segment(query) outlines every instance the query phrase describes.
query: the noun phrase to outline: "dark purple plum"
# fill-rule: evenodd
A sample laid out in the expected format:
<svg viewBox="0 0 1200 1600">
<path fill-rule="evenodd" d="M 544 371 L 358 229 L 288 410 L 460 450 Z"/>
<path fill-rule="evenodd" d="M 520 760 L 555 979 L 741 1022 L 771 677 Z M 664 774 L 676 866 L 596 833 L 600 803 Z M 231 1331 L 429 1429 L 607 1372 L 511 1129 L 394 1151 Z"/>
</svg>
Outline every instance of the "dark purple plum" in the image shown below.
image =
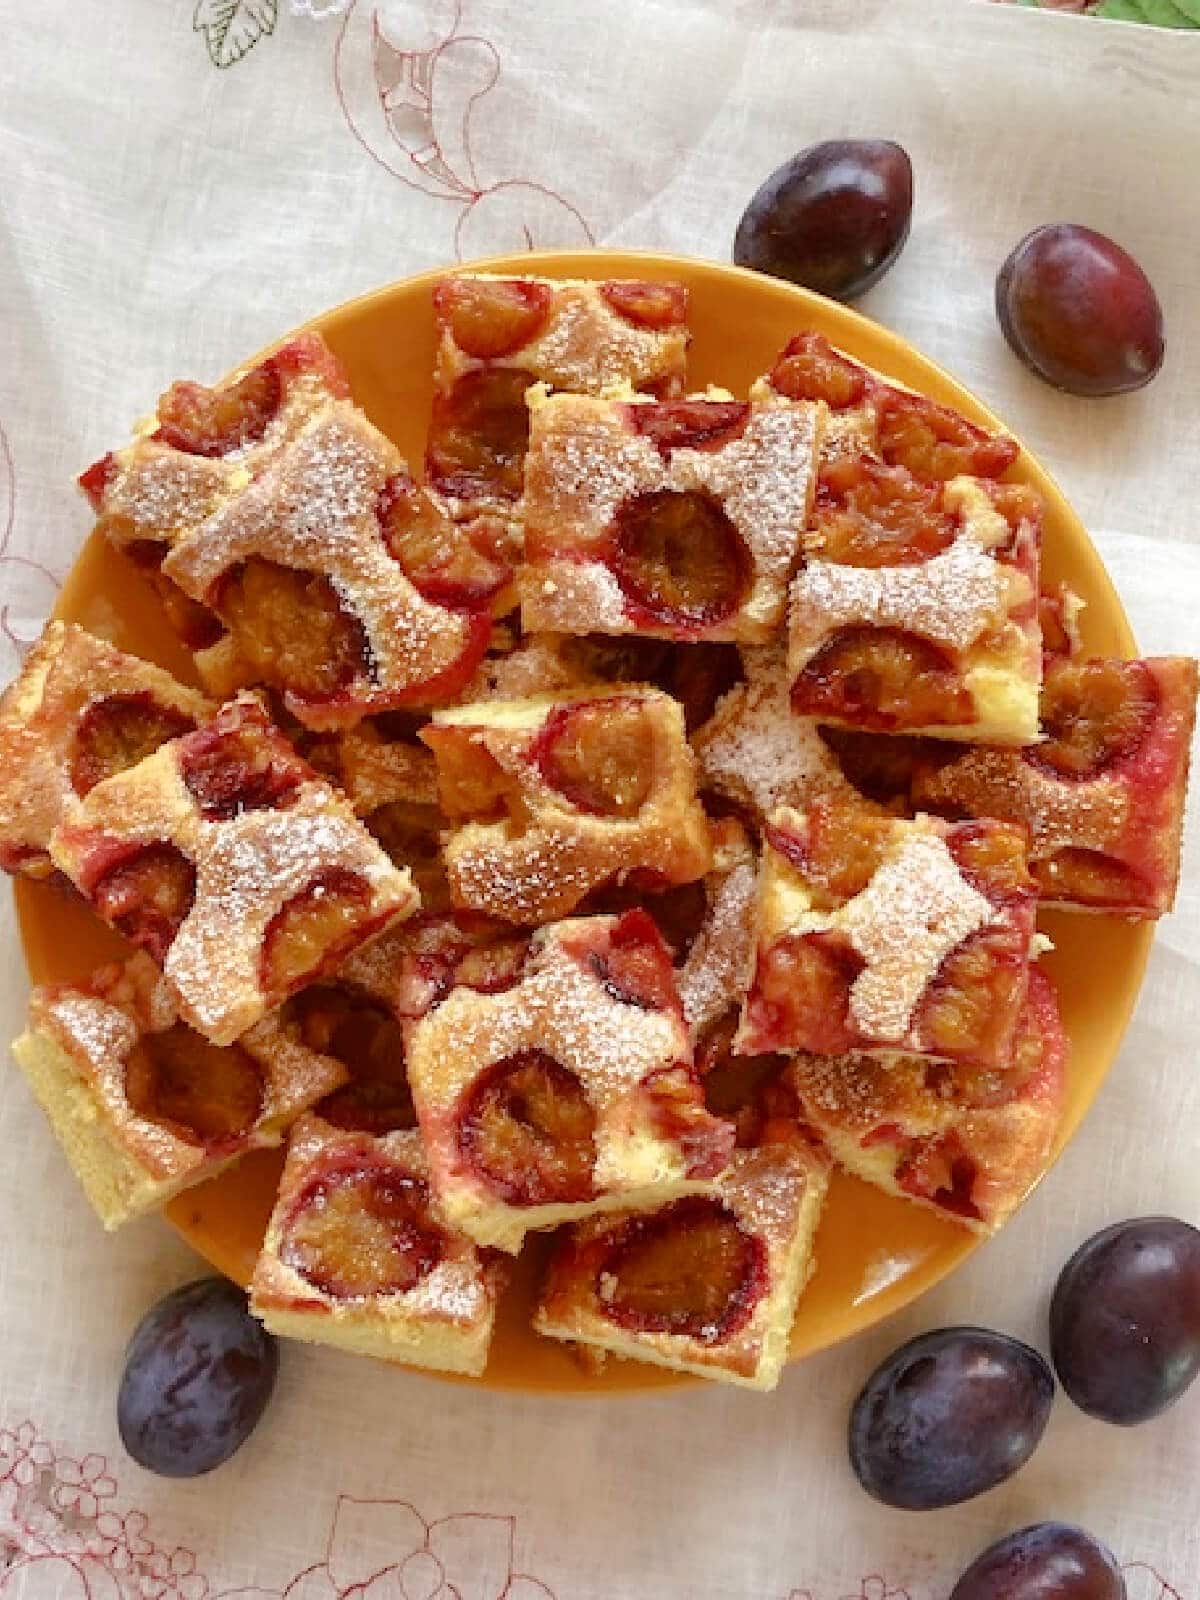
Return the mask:
<svg viewBox="0 0 1200 1600">
<path fill-rule="evenodd" d="M 892 1353 L 874 1372 L 856 1401 L 850 1417 L 849 1442 L 851 1464 L 866 1491 L 885 1504 L 919 1511 L 951 1505 L 973 1498 L 1007 1479 L 1025 1463 L 1039 1442 L 1048 1420 L 1055 1390 L 1050 1367 L 1036 1351 L 1011 1337 L 975 1327 L 953 1327 L 918 1336 Z"/>
<path fill-rule="evenodd" d="M 1115 1224 L 1087 1240 L 1064 1267 L 1054 1290 L 1050 1312 L 1051 1354 L 1067 1396 L 1086 1413 L 1115 1424 L 1132 1425 L 1151 1419 L 1176 1402 L 1200 1372 L 1200 1231 L 1177 1218 L 1149 1217 Z"/>
<path fill-rule="evenodd" d="M 163 1298 L 145 1315 L 130 1340 L 118 1396 L 118 1427 L 126 1450 L 141 1467 L 167 1477 L 194 1477 L 218 1467 L 236 1452 L 256 1426 L 272 1394 L 278 1369 L 278 1344 L 249 1313 L 244 1293 L 224 1278 L 208 1278 L 185 1285 Z"/>
<path fill-rule="evenodd" d="M 996 311 L 1004 337 L 1021 360 L 1054 387 L 1076 395 L 1098 397 L 1128 392 L 1148 384 L 1162 365 L 1165 349 L 1162 311 L 1153 287 L 1137 261 L 1107 236 L 1080 225 L 1057 223 L 1035 229 L 1016 246 L 1001 268 L 996 281 Z"/>
<path fill-rule="evenodd" d="M 734 263 L 800 284 L 835 299 L 852 300 L 863 294 L 891 268 L 909 235 L 913 201 L 913 175 L 910 159 L 902 146 L 887 140 L 831 140 L 808 147 L 783 164 L 764 181 L 747 206 L 736 231 L 733 252 Z"/>
<path fill-rule="evenodd" d="M 960 1577 L 949 1600 L 1126 1600 L 1127 1591 L 1123 1576 L 1112 1553 L 1084 1530 L 1067 1524 L 1048 1522 L 1030 1526 L 1006 1536 L 985 1550 Z"/>
</svg>

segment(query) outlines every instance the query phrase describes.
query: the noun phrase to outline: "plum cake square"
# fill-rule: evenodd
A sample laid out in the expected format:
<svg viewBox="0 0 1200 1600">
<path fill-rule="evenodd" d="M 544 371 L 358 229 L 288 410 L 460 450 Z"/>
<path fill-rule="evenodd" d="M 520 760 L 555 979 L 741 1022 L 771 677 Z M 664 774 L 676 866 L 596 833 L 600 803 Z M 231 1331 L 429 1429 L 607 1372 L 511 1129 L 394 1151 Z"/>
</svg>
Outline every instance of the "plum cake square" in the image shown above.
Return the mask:
<svg viewBox="0 0 1200 1600">
<path fill-rule="evenodd" d="M 51 622 L 26 658 L 20 674 L 0 698 L 0 865 L 10 872 L 45 878 L 54 870 L 48 854 L 49 838 L 74 797 L 86 795 L 97 783 L 133 765 L 167 741 L 192 730 L 216 710 L 201 694 L 178 683 L 165 670 L 132 656 L 70 624 Z"/>
<path fill-rule="evenodd" d="M 525 494 L 526 560 L 519 577 L 524 629 L 574 633 L 644 634 L 686 642 L 704 639 L 762 642 L 771 636 L 784 612 L 787 586 L 798 562 L 810 508 L 824 408 L 815 405 L 698 399 L 663 403 L 566 395 L 533 396 Z"/>
<path fill-rule="evenodd" d="M 766 831 L 757 912 L 755 972 L 743 1009 L 736 1049 L 747 1054 L 799 1050 L 821 1053 L 911 1054 L 991 1066 L 1006 1064 L 1028 981 L 1037 894 L 1026 864 L 1025 831 L 1013 824 L 990 820 L 952 825 L 928 816 L 904 820 L 820 802 L 805 813 L 783 809 L 772 816 Z"/>
<path fill-rule="evenodd" d="M 178 539 L 239 493 L 310 419 L 350 393 L 344 369 L 319 334 L 307 333 L 288 341 L 259 364 L 211 388 L 191 381 L 178 381 L 159 399 L 155 414 L 139 424 L 133 442 L 97 460 L 78 480 L 98 518 L 97 529 L 142 567 L 158 591 L 173 627 L 194 650 L 212 644 L 222 631 L 219 620 L 161 573 L 161 561 Z"/>
<path fill-rule="evenodd" d="M 315 730 L 351 725 L 367 714 L 451 700 L 474 673 L 491 636 L 491 602 L 512 579 L 505 561 L 470 544 L 473 530 L 459 528 L 431 491 L 414 483 L 394 446 L 349 402 L 336 402 L 314 416 L 253 480 L 176 539 L 161 568 L 165 576 L 219 617 L 226 633 L 195 657 L 202 678 L 215 694 L 228 694 L 241 685 L 263 685 L 280 694 L 290 713 Z"/>
<path fill-rule="evenodd" d="M 334 1128 L 317 1116 L 308 1116 L 294 1128 L 277 1200 L 250 1286 L 250 1309 L 276 1334 L 424 1368 L 479 1376 L 485 1369 L 493 1327 L 497 1293 L 496 1270 L 468 1239 L 452 1229 L 430 1188 L 428 1165 L 420 1135 L 410 1130 L 376 1136 Z"/>
<path fill-rule="evenodd" d="M 554 1255 L 534 1319 L 534 1328 L 544 1335 L 578 1342 L 605 1352 L 760 1390 L 774 1389 L 785 1361 L 797 1302 L 814 1266 L 813 1241 L 828 1181 L 828 1162 L 799 1141 L 737 1150 L 710 1195 L 679 1198 L 664 1205 L 591 1218 L 569 1228 Z"/>
<path fill-rule="evenodd" d="M 1061 1120 L 1069 1049 L 1050 980 L 1033 970 L 1009 1066 L 996 1070 L 906 1056 L 885 1062 L 866 1056 L 797 1055 L 788 1071 L 805 1123 L 821 1137 L 832 1156 L 845 1170 L 896 1196 L 911 1199 L 984 1234 L 996 1230 L 1021 1202 L 1048 1162 Z"/>
<path fill-rule="evenodd" d="M 822 468 L 803 566 L 793 582 L 789 606 L 788 659 L 794 711 L 830 723 L 882 733 L 924 734 L 939 738 L 1021 745 L 1035 738 L 1042 661 L 1037 601 L 1041 508 L 1026 488 L 965 477 L 925 483 L 900 468 L 865 458 L 833 462 Z"/>
<path fill-rule="evenodd" d="M 1030 867 L 1044 902 L 1069 910 L 1110 912 L 1136 918 L 1156 918 L 1172 908 L 1179 871 L 1181 840 L 1197 694 L 1197 663 L 1184 657 L 1129 660 L 1055 658 L 1048 661 L 1041 699 L 1042 741 L 1021 750 L 976 748 L 945 762 L 926 761 L 914 782 L 914 799 L 918 805 L 954 816 L 1005 818 L 1027 827 L 1030 835 Z"/>
<path fill-rule="evenodd" d="M 569 913 L 596 887 L 615 881 L 664 886 L 699 879 L 712 865 L 707 821 L 695 793 L 695 766 L 678 703 L 656 689 L 606 686 L 565 696 L 539 696 L 517 701 L 490 701 L 439 711 L 422 735 L 437 757 L 440 805 L 451 826 L 443 856 L 455 905 L 525 924 L 545 922 Z"/>
<path fill-rule="evenodd" d="M 207 726 L 167 743 L 135 766 L 101 782 L 73 806 L 50 840 L 50 856 L 102 919 L 150 954 L 161 966 L 182 1017 L 213 1043 L 229 1044 L 294 990 L 328 969 L 392 921 L 412 914 L 419 900 L 407 872 L 394 867 L 343 799 L 303 761 L 270 722 L 257 698 L 247 695 L 227 704 Z"/>
<path fill-rule="evenodd" d="M 346 1072 L 338 1063 L 319 1058 L 286 1036 L 273 1018 L 265 1018 L 233 1044 L 218 1048 L 181 1022 L 172 995 L 151 959 L 140 951 L 123 964 L 102 968 L 85 983 L 35 988 L 30 1000 L 28 1029 L 12 1049 L 97 1214 L 108 1230 L 158 1207 L 184 1189 L 212 1177 L 248 1150 L 278 1145 L 291 1120 L 341 1084 Z"/>
<path fill-rule="evenodd" d="M 668 398 L 683 393 L 687 345 L 687 291 L 681 284 L 615 280 L 604 283 L 459 274 L 442 278 L 433 291 L 437 346 L 435 394 L 427 451 L 430 482 L 464 509 L 480 502 L 508 505 L 520 498 L 529 429 L 525 392 L 538 382 L 557 390 L 594 394 L 618 385 Z"/>
<path fill-rule="evenodd" d="M 648 914 L 634 910 L 617 917 L 578 918 L 536 932 L 523 967 L 506 988 L 457 987 L 411 1028 L 408 1041 L 409 1079 L 439 1201 L 451 1222 L 480 1243 L 516 1252 L 527 1230 L 547 1228 L 613 1207 L 646 1204 L 710 1190 L 732 1147 L 732 1131 L 705 1110 L 668 951 Z"/>
</svg>

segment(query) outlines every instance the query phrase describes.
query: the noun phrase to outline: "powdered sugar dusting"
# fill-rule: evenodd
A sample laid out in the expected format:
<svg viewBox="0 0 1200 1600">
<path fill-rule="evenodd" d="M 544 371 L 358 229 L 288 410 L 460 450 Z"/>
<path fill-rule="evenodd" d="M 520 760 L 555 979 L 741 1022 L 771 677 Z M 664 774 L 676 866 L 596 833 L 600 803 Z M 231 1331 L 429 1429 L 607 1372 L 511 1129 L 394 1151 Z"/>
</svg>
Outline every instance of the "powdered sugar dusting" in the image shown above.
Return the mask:
<svg viewBox="0 0 1200 1600">
<path fill-rule="evenodd" d="M 629 383 L 635 387 L 669 378 L 682 386 L 687 336 L 683 329 L 653 330 L 636 325 L 612 311 L 594 282 L 554 283 L 550 315 L 544 330 L 513 356 L 513 362 L 556 388 L 593 394 L 616 384 Z"/>
<path fill-rule="evenodd" d="M 538 628 L 568 632 L 581 630 L 581 619 L 586 619 L 588 631 L 620 633 L 629 629 L 625 608 L 625 597 L 611 570 L 603 564 L 548 560 L 525 569 L 520 578 L 524 616 L 536 619 Z"/>
<path fill-rule="evenodd" d="M 264 934 L 273 916 L 324 871 L 337 868 L 351 871 L 370 885 L 370 901 L 356 912 L 365 926 L 377 922 L 380 916 L 412 909 L 414 898 L 407 872 L 400 873 L 327 784 L 304 784 L 287 811 L 248 811 L 223 822 L 199 822 L 190 844 L 197 871 L 195 903 L 169 950 L 163 969 L 195 1024 L 218 1043 L 234 1038 L 280 997 L 263 992 L 260 971 Z M 352 913 L 346 909 L 347 933 L 352 929 Z"/>
<path fill-rule="evenodd" d="M 768 1145 L 757 1149 L 736 1151 L 728 1169 L 718 1181 L 718 1190 L 747 1231 L 776 1246 L 791 1242 L 799 1222 L 801 1202 L 807 1191 L 814 1184 L 824 1187 L 824 1174 L 818 1156 L 808 1156 L 792 1146 Z"/>
<path fill-rule="evenodd" d="M 331 402 L 331 392 L 319 374 L 301 372 L 290 377 L 282 402 L 260 439 L 231 450 L 224 456 L 209 458 L 178 450 L 150 436 L 142 437 L 116 454 L 117 473 L 104 491 L 102 511 L 110 520 L 105 527 L 110 538 L 121 545 L 142 539 L 172 545 L 217 510 L 224 500 L 242 490 L 312 415 L 322 412 Z"/>
<path fill-rule="evenodd" d="M 586 922 L 560 924 L 537 935 L 527 974 L 516 988 L 491 996 L 459 988 L 413 1029 L 411 1060 L 421 1059 L 449 1096 L 492 1063 L 526 1048 L 541 1048 L 577 1075 L 599 1116 L 604 1114 L 651 1072 L 690 1058 L 690 1045 L 680 1017 L 673 1012 L 644 1009 L 617 999 L 569 946 L 575 929 L 596 929 L 611 925 L 611 919 L 591 919 Z"/>
<path fill-rule="evenodd" d="M 36 1024 L 43 1027 L 48 1024 L 58 1041 L 74 1054 L 82 1056 L 98 1072 L 115 1062 L 122 1062 L 139 1038 L 139 1029 L 135 1020 L 125 1009 L 80 991 L 64 991 L 51 998 L 36 997 L 30 1011 Z"/>
<path fill-rule="evenodd" d="M 148 541 L 171 544 L 211 514 L 245 477 L 244 470 L 226 461 L 187 455 L 146 439 L 117 455 L 118 471 L 104 494 L 103 511 L 111 520 L 107 525 L 111 537 L 119 544 Z"/>
<path fill-rule="evenodd" d="M 781 806 L 803 807 L 821 796 L 840 795 L 852 800 L 858 797 L 818 732 L 816 720 L 796 716 L 791 709 L 787 676 L 781 667 L 755 680 L 735 686 L 720 702 L 713 718 L 695 734 L 693 742 L 706 785 L 736 802 L 751 807 L 762 817 Z"/>
<path fill-rule="evenodd" d="M 397 1298 L 401 1300 L 406 1314 L 433 1317 L 464 1323 L 475 1323 L 485 1315 L 489 1308 L 489 1297 L 477 1258 L 472 1250 L 468 1258 L 460 1257 L 444 1260 L 409 1290 Z"/>
<path fill-rule="evenodd" d="M 573 909 L 592 888 L 622 869 L 638 864 L 643 852 L 634 852 L 624 830 L 607 831 L 597 837 L 581 837 L 539 828 L 515 835 L 502 824 L 469 824 L 453 834 L 445 848 L 446 865 L 456 903 L 523 923 L 542 921 Z"/>
<path fill-rule="evenodd" d="M 604 596 L 576 585 L 573 607 L 559 597 L 565 563 L 612 578 L 603 559 L 614 519 L 623 503 L 635 496 L 657 493 L 701 493 L 719 503 L 733 524 L 752 560 L 752 581 L 738 613 L 759 631 L 776 620 L 783 609 L 787 582 L 798 558 L 814 482 L 814 464 L 823 407 L 777 401 L 753 406 L 741 435 L 710 450 L 681 447 L 662 455 L 649 438 L 633 432 L 625 403 L 575 395 L 554 395 L 533 406 L 525 500 L 530 558 L 521 583 L 525 626 L 573 631 L 645 631 L 624 617 L 624 604 L 611 616 L 612 589 L 604 584 Z M 737 619 L 716 625 L 722 638 L 737 630 Z M 588 609 L 603 603 L 603 616 Z M 553 587 L 542 587 L 547 574 Z"/>
<path fill-rule="evenodd" d="M 946 956 L 970 935 L 994 920 L 996 913 L 991 903 L 963 878 L 943 839 L 934 832 L 905 828 L 899 848 L 876 870 L 868 886 L 843 907 L 837 919 L 866 965 L 850 988 L 850 1013 L 858 1029 L 868 1037 L 889 1043 L 904 1040 L 917 1002 Z"/>
<path fill-rule="evenodd" d="M 669 472 L 651 441 L 626 427 L 618 404 L 593 398 L 563 395 L 546 398 L 532 409 L 530 447 L 527 462 L 527 518 L 536 548 L 541 541 L 552 547 L 555 541 L 554 519 L 564 515 L 586 523 L 597 536 L 605 530 L 621 504 L 633 494 L 670 487 Z"/>
<path fill-rule="evenodd" d="M 1009 580 L 1005 570 L 971 539 L 960 537 L 945 551 L 924 564 L 879 568 L 852 567 L 819 560 L 810 561 L 797 575 L 792 588 L 790 614 L 791 669 L 799 670 L 834 630 L 852 624 L 900 628 L 957 651 L 965 651 L 980 635 L 1004 620 L 1009 602 Z"/>
<path fill-rule="evenodd" d="M 754 407 L 742 436 L 714 451 L 679 449 L 670 462 L 669 487 L 679 490 L 706 490 L 720 502 L 750 549 L 756 568 L 756 584 L 773 588 L 786 586 L 796 563 L 812 493 L 820 411 L 815 405 L 784 403 Z"/>
<path fill-rule="evenodd" d="M 469 641 L 469 618 L 422 598 L 386 547 L 374 509 L 386 479 L 407 469 L 397 450 L 350 403 L 341 401 L 313 420 L 258 479 L 180 541 L 164 564 L 163 571 L 195 599 L 204 601 L 221 575 L 252 556 L 322 575 L 329 579 L 348 611 L 362 623 L 368 639 L 372 681 L 361 688 L 365 702 L 386 698 L 438 674 L 459 658 Z"/>
</svg>

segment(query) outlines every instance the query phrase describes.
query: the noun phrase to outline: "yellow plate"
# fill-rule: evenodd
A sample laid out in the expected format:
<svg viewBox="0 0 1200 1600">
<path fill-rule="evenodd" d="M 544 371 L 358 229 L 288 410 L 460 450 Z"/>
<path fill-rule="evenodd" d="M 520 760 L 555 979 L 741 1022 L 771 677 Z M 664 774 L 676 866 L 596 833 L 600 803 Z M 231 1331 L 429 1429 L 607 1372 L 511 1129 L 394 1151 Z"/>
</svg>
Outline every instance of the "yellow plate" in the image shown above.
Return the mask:
<svg viewBox="0 0 1200 1600">
<path fill-rule="evenodd" d="M 694 388 L 715 382 L 741 394 L 796 330 L 814 327 L 865 363 L 993 429 L 1004 426 L 955 381 L 901 339 L 833 301 L 737 268 L 658 255 L 597 251 L 522 255 L 476 264 L 488 270 L 551 276 L 677 278 L 689 286 L 694 337 L 688 375 Z M 952 1223 L 839 1174 L 834 1181 L 817 1240 L 818 1269 L 803 1298 L 793 1332 L 792 1355 L 797 1358 L 842 1340 L 906 1305 L 940 1279 L 977 1247 L 977 1238 Z M 312 323 L 346 364 L 357 400 L 414 464 L 421 462 L 434 352 L 429 289 L 438 274 L 426 274 L 378 291 L 321 316 Z M 1110 918 L 1047 915 L 1043 922 L 1056 947 L 1044 964 L 1057 984 L 1073 1049 L 1066 1112 L 1058 1149 L 1072 1136 L 1108 1071 L 1137 996 L 1152 930 Z M 63 589 L 56 612 L 195 682 L 190 659 L 168 630 L 143 579 L 129 564 L 93 539 L 86 545 Z M 485 1384 L 500 1387 L 608 1392 L 688 1381 L 647 1366 L 617 1362 L 598 1380 L 585 1377 L 562 1347 L 534 1336 L 526 1326 L 544 1244 L 539 1241 L 520 1258 L 516 1281 L 503 1303 Z M 216 1267 L 243 1283 L 249 1276 L 271 1203 L 281 1158 L 274 1152 L 250 1156 L 230 1173 L 175 1200 L 166 1213 L 176 1228 Z M 1079 520 L 1043 469 L 1024 452 L 1011 474 L 1037 488 L 1046 503 L 1044 574 L 1049 583 L 1065 578 L 1085 598 L 1084 643 L 1090 653 L 1132 655 L 1135 644 L 1117 595 Z M 80 976 L 122 947 L 86 910 L 43 884 L 17 883 L 17 905 L 30 974 L 36 982 Z"/>
</svg>

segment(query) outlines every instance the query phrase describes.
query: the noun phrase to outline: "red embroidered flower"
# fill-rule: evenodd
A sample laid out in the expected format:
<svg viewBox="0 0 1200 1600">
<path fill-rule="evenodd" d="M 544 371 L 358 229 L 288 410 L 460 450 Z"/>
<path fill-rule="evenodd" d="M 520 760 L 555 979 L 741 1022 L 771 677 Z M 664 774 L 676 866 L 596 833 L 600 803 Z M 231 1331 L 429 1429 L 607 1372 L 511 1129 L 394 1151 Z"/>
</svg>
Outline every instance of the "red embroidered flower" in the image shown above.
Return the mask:
<svg viewBox="0 0 1200 1600">
<path fill-rule="evenodd" d="M 123 1517 L 113 1512 L 103 1512 L 97 1519 L 97 1532 L 111 1547 L 108 1553 L 108 1560 L 115 1573 L 125 1573 L 144 1563 L 154 1552 L 154 1545 L 146 1536 L 148 1518 L 141 1511 L 130 1511 Z"/>
<path fill-rule="evenodd" d="M 55 1459 L 53 1451 L 49 1445 L 38 1438 L 33 1424 L 27 1420 L 15 1430 L 0 1430 L 0 1483 L 10 1479 L 21 1488 L 31 1487 L 44 1472 L 53 1468 Z"/>
<path fill-rule="evenodd" d="M 75 1512 L 84 1519 L 95 1520 L 99 1514 L 101 1503 L 116 1495 L 116 1481 L 108 1474 L 107 1461 L 103 1456 L 94 1453 L 86 1456 L 79 1463 L 68 1457 L 59 1458 L 55 1464 L 56 1481 L 50 1496 L 53 1507 L 60 1512 Z"/>
<path fill-rule="evenodd" d="M 166 1562 L 162 1595 L 170 1600 L 205 1600 L 209 1593 L 209 1586 L 206 1578 L 196 1572 L 196 1560 L 192 1551 L 180 1546 L 172 1552 Z"/>
</svg>

